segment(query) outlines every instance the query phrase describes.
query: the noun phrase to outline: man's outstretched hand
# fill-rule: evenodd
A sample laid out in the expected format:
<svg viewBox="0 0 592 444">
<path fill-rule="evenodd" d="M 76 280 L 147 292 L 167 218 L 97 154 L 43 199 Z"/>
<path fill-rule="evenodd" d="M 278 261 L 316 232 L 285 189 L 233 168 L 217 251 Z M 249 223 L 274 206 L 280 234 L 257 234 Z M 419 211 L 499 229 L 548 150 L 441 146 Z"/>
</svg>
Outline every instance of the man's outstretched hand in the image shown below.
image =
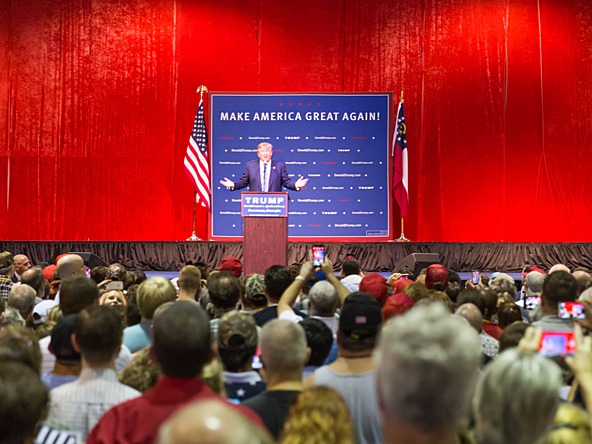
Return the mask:
<svg viewBox="0 0 592 444">
<path fill-rule="evenodd" d="M 298 180 L 295 183 L 296 188 L 300 189 L 301 188 L 305 187 L 309 179 L 302 176 L 300 176 Z"/>
<path fill-rule="evenodd" d="M 229 189 L 235 188 L 234 187 L 234 182 L 225 177 L 224 179 L 220 181 L 220 184 Z"/>
</svg>

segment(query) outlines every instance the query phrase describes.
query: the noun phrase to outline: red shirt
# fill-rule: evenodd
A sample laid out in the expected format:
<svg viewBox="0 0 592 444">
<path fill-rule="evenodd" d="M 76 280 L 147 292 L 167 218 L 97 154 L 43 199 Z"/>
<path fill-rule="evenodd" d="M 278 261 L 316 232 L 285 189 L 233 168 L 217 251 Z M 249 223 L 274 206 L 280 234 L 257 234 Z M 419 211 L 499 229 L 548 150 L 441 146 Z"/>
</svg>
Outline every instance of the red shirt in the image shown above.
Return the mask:
<svg viewBox="0 0 592 444">
<path fill-rule="evenodd" d="M 485 333 L 499 341 L 502 333 L 503 331 L 498 325 L 492 322 L 485 320 L 483 320 L 482 328 Z"/>
<path fill-rule="evenodd" d="M 223 398 L 212 391 L 200 378 L 178 378 L 162 377 L 155 386 L 139 397 L 117 405 L 107 411 L 88 436 L 86 444 L 130 444 L 153 443 L 156 439 L 159 427 L 169 416 L 189 402 L 216 399 L 226 402 Z M 263 425 L 259 417 L 248 408 L 228 403 L 239 410 L 249 420 L 259 426 Z"/>
</svg>

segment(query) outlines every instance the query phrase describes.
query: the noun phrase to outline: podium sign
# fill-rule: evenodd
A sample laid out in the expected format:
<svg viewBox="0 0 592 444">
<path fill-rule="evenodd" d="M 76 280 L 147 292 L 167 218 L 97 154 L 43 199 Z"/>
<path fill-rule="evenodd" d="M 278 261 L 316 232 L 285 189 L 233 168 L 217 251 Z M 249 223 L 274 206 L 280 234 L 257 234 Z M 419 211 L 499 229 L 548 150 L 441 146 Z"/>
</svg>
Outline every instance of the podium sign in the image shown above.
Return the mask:
<svg viewBox="0 0 592 444">
<path fill-rule="evenodd" d="M 262 192 L 243 192 L 241 195 L 241 217 L 288 217 L 288 202 L 287 193 L 277 192 L 268 193 Z"/>
<path fill-rule="evenodd" d="M 253 273 L 264 274 L 266 269 L 273 265 L 287 265 L 288 255 L 288 194 L 284 192 L 273 192 L 269 193 L 255 192 L 242 192 L 241 197 L 241 213 L 244 223 L 243 253 L 244 271 L 245 275 Z"/>
</svg>

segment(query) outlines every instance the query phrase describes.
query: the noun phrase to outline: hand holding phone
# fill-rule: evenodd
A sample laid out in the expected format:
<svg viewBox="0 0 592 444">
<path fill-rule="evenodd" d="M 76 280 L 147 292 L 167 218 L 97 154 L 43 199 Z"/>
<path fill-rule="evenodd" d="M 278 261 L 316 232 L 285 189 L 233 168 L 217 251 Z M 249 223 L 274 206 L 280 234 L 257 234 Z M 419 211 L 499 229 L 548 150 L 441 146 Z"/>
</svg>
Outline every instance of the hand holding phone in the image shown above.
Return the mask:
<svg viewBox="0 0 592 444">
<path fill-rule="evenodd" d="M 105 289 L 108 290 L 123 290 L 124 286 L 122 281 L 110 281 L 110 282 L 106 284 Z"/>
<path fill-rule="evenodd" d="M 524 298 L 524 308 L 527 310 L 532 310 L 541 303 L 541 298 L 538 296 L 528 296 Z"/>
<path fill-rule="evenodd" d="M 559 302 L 558 305 L 558 316 L 563 319 L 586 319 L 585 307 L 582 302 Z"/>
<path fill-rule="evenodd" d="M 480 282 L 480 275 L 479 271 L 473 271 L 472 274 L 472 284 L 474 285 L 478 285 Z"/>
<path fill-rule="evenodd" d="M 313 266 L 318 267 L 320 267 L 322 262 L 325 260 L 325 250 L 323 245 L 313 245 L 311 249 L 311 254 L 312 258 Z"/>
<path fill-rule="evenodd" d="M 575 354 L 576 349 L 576 340 L 573 331 L 561 332 L 563 331 L 543 331 L 539 343 L 539 353 L 548 357 L 562 357 Z"/>
</svg>

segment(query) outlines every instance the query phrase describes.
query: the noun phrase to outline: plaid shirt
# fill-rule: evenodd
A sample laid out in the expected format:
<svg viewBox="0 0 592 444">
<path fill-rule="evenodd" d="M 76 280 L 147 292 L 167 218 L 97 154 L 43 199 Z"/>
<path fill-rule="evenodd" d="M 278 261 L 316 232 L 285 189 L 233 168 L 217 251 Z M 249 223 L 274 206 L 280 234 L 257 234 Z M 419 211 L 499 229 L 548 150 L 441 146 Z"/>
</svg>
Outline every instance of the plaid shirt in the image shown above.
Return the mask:
<svg viewBox="0 0 592 444">
<path fill-rule="evenodd" d="M 8 298 L 8 295 L 10 291 L 13 284 L 12 280 L 7 276 L 5 275 L 0 275 L 0 298 L 1 298 L 6 302 Z"/>
</svg>

